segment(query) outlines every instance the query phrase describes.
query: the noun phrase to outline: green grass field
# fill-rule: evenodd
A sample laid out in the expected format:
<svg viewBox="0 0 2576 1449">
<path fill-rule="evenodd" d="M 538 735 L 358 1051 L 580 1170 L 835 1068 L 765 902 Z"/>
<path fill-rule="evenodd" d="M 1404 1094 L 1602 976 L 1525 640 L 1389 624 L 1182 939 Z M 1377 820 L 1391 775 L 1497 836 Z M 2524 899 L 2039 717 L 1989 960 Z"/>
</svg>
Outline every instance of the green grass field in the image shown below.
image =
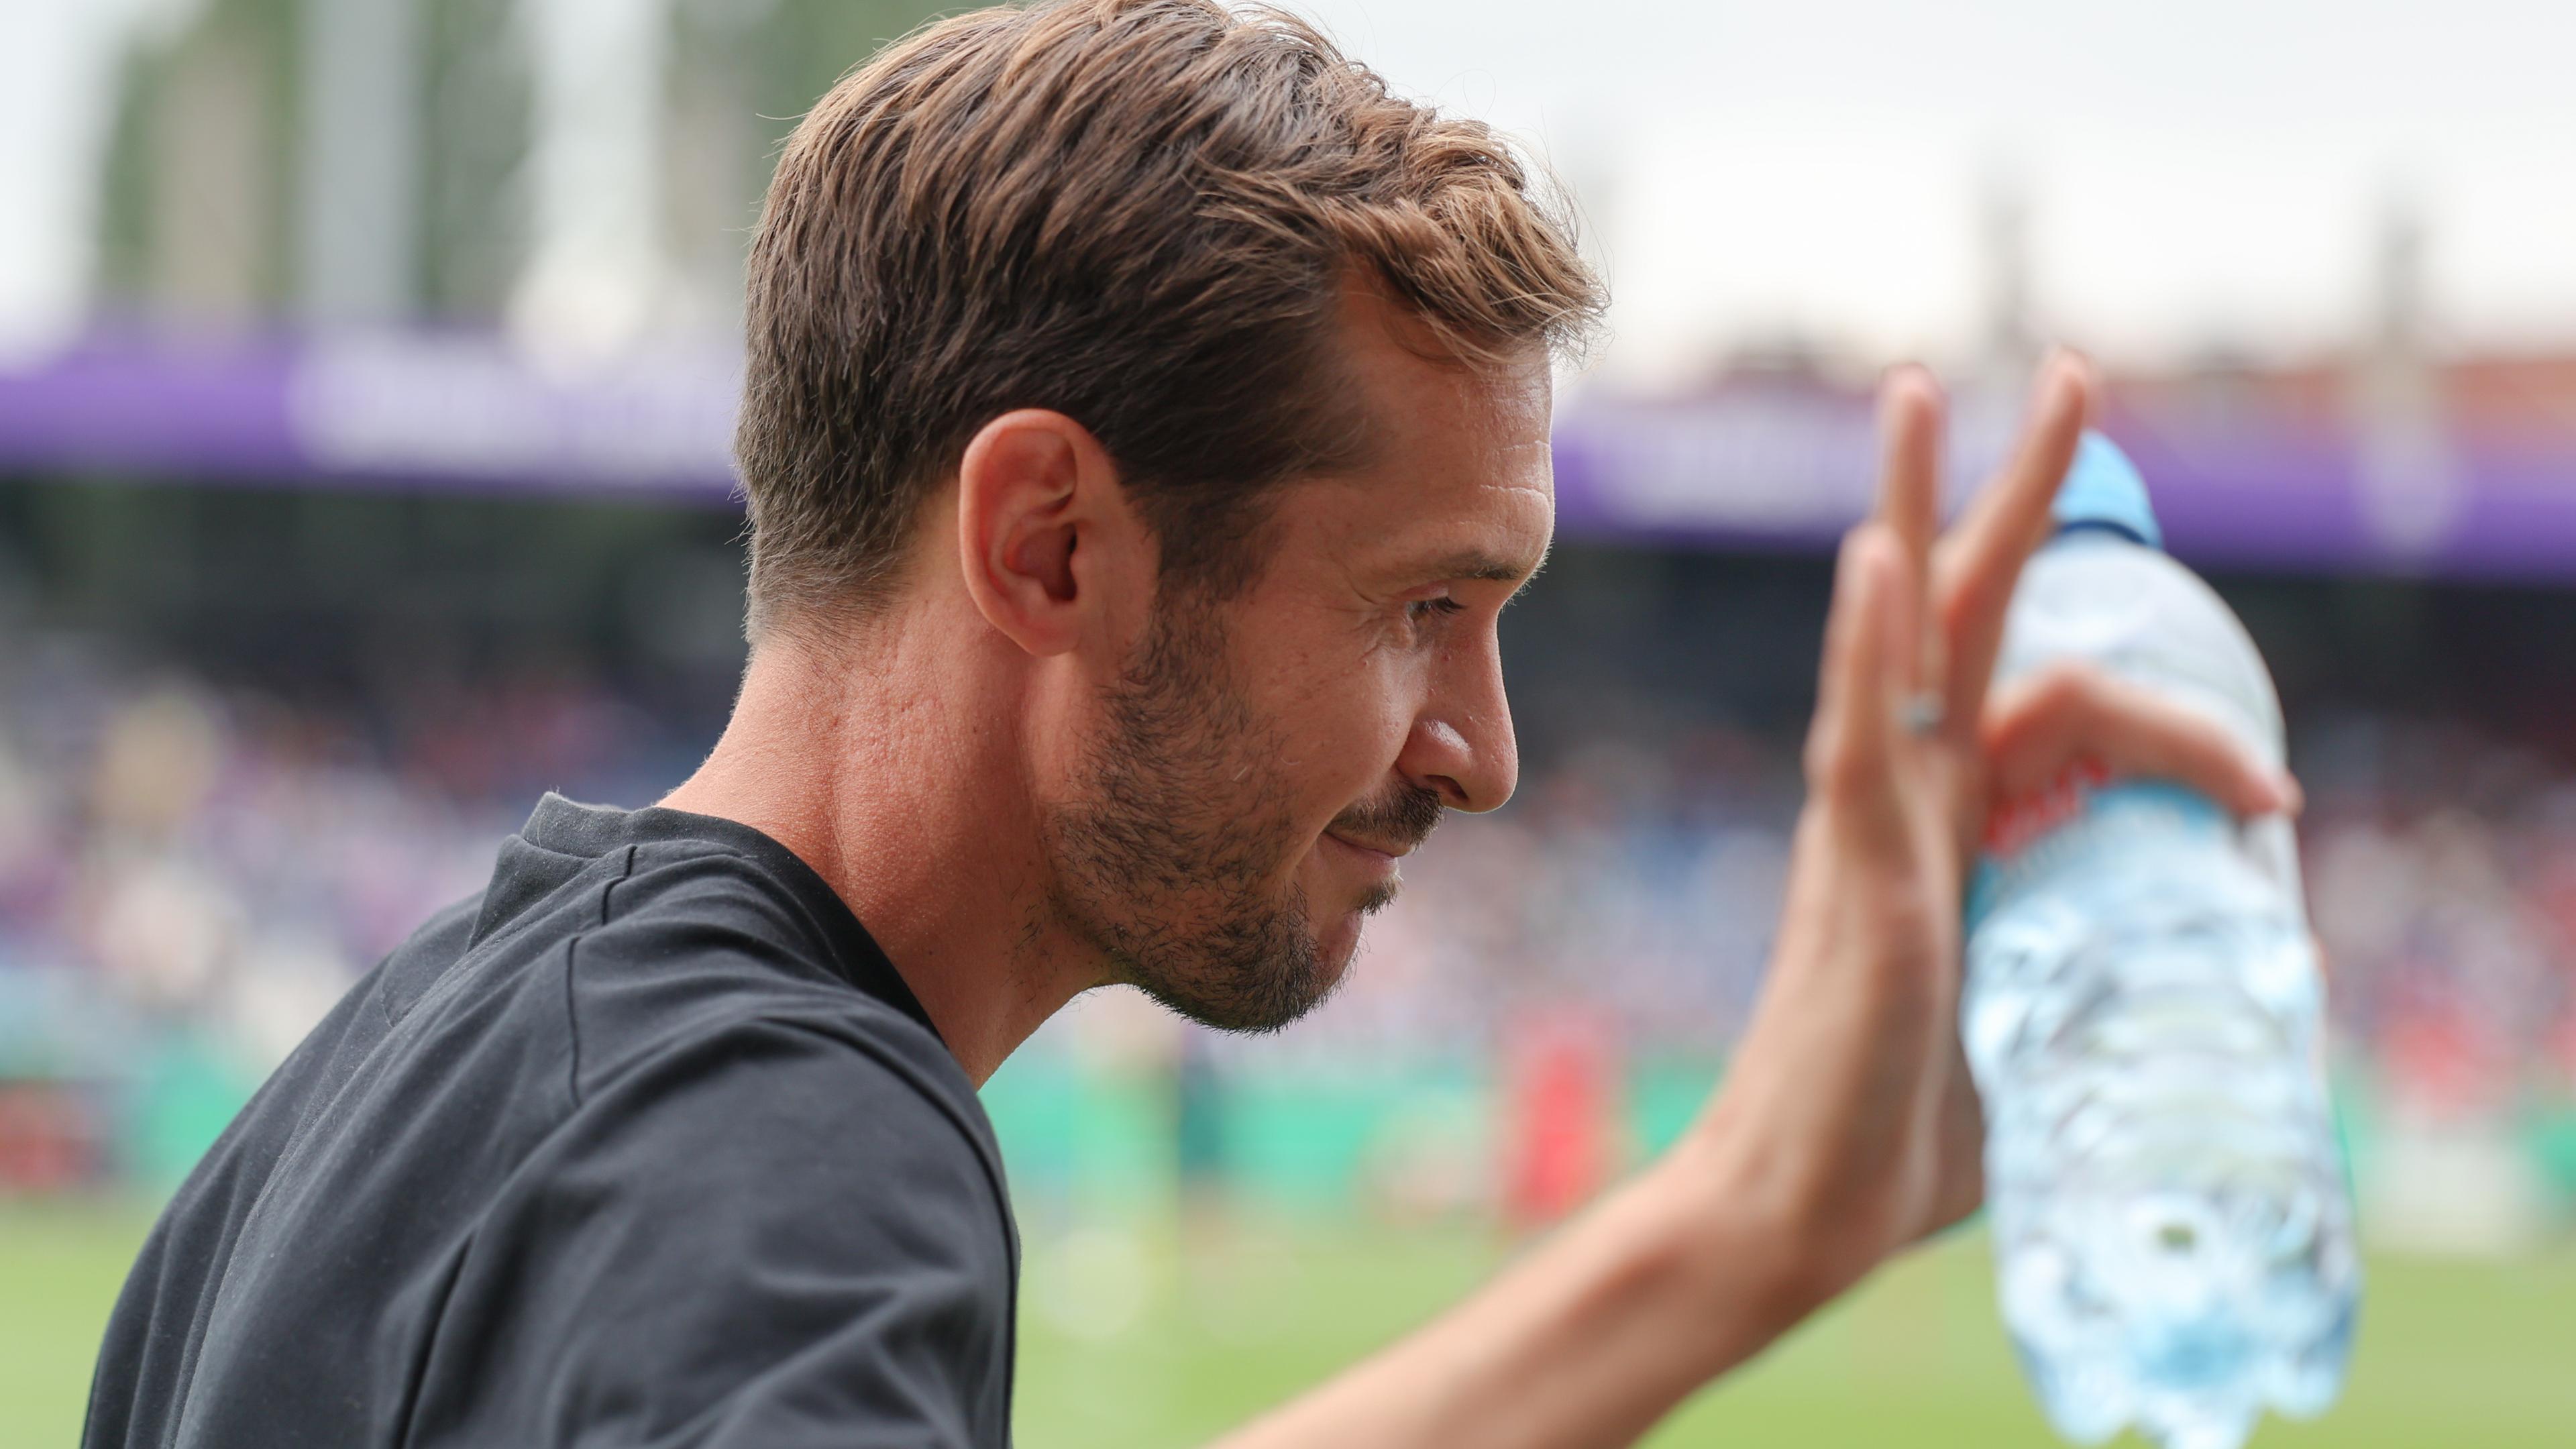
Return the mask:
<svg viewBox="0 0 2576 1449">
<path fill-rule="evenodd" d="M 1501 1260 L 1502 1248 L 1472 1234 L 1380 1230 L 1248 1239 L 1190 1252 L 1108 1254 L 1083 1243 L 1032 1241 L 1024 1309 L 1018 1426 L 1022 1449 L 1153 1449 L 1194 1443 L 1313 1382 L 1455 1299 Z M 1650 1441 L 1660 1449 L 1713 1446 L 1888 1446 L 1892 1449 L 2038 1449 L 2056 1443 L 2025 1393 L 1996 1317 L 1982 1242 L 1973 1234 L 1897 1263 L 1744 1372 L 1699 1396 Z M 2372 1263 L 2362 1337 L 2344 1402 L 2313 1424 L 2268 1423 L 2252 1442 L 2259 1449 L 2561 1449 L 2576 1444 L 2576 1252 L 2500 1265 L 2378 1259 Z M 1104 1323 L 1080 1313 L 1081 1293 L 1111 1280 L 1088 1256 L 1145 1262 L 1150 1293 Z"/>
<path fill-rule="evenodd" d="M 1238 1226 L 1176 1242 L 1099 1234 L 1030 1233 L 1018 1405 L 1023 1449 L 1146 1449 L 1193 1444 L 1311 1383 L 1450 1302 L 1504 1259 L 1506 1247 L 1482 1233 L 1427 1228 L 1260 1231 Z M 2036 1449 L 2054 1443 L 2024 1395 L 1992 1311 L 1983 1254 L 1973 1236 L 1899 1263 L 1746 1372 L 1698 1398 L 1651 1442 L 1658 1446 L 1909 1446 L 1913 1449 Z M 2254 1440 L 2259 1449 L 2559 1449 L 2576 1443 L 2576 1251 L 2504 1265 L 2375 1260 L 2358 1359 L 2344 1404 L 2315 1424 L 2269 1424 Z M 0 1207 L 0 1449 L 74 1442 L 97 1333 L 145 1221 L 141 1212 L 109 1205 Z"/>
</svg>

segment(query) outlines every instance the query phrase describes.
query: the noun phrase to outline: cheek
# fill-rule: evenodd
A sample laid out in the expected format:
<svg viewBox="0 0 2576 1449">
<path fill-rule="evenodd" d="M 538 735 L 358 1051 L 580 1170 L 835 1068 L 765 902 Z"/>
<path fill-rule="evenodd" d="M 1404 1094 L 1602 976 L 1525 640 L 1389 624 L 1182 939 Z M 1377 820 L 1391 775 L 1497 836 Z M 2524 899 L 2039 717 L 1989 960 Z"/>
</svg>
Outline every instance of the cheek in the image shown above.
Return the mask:
<svg viewBox="0 0 2576 1449">
<path fill-rule="evenodd" d="M 1354 803 L 1377 793 L 1399 757 L 1416 713 L 1417 668 L 1380 652 L 1318 669 L 1282 692 L 1271 717 L 1276 727 L 1279 758 L 1274 764 L 1291 778 L 1300 817 L 1317 829 Z"/>
</svg>

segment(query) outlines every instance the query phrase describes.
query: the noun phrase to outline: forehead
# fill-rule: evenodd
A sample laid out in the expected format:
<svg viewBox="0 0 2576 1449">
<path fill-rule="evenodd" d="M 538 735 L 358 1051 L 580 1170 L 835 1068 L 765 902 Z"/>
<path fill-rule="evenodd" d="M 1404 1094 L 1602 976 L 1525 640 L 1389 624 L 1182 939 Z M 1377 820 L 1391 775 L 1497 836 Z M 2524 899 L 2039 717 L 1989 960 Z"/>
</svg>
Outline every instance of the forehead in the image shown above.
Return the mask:
<svg viewBox="0 0 2576 1449">
<path fill-rule="evenodd" d="M 1368 456 L 1356 467 L 1295 486 L 1286 508 L 1307 518 L 1348 566 L 1399 568 L 1424 558 L 1483 554 L 1534 569 L 1546 550 L 1553 524 L 1553 483 L 1549 436 L 1552 388 L 1547 354 L 1535 345 L 1522 357 L 1470 366 L 1436 354 L 1421 325 L 1369 293 L 1346 303 L 1340 330 L 1345 371 L 1371 435 Z"/>
</svg>

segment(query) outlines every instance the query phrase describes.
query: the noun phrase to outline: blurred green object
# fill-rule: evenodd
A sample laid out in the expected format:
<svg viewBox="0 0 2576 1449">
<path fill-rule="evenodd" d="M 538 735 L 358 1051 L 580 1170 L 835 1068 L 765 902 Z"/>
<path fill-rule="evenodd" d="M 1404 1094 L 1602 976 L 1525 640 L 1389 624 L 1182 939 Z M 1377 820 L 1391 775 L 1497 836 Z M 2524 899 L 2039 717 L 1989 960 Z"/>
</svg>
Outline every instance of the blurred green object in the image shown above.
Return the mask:
<svg viewBox="0 0 2576 1449">
<path fill-rule="evenodd" d="M 2532 1115 L 2527 1133 L 2534 1158 L 2559 1198 L 2562 1213 L 2576 1216 L 2576 1103 L 2567 1103 Z"/>
<path fill-rule="evenodd" d="M 1640 1156 L 1651 1158 L 1668 1149 L 1705 1110 L 1723 1073 L 1722 1063 L 1707 1058 L 1673 1058 L 1647 1059 L 1630 1070 L 1627 1086 L 1629 1127 Z"/>
<path fill-rule="evenodd" d="M 120 1145 L 130 1179 L 146 1188 L 164 1192 L 175 1190 L 259 1087 L 262 1077 L 240 1064 L 199 1031 L 179 1030 L 151 1055 L 134 1088 Z"/>
<path fill-rule="evenodd" d="M 1321 1379 L 1454 1301 L 1508 1258 L 1511 1245 L 1489 1230 L 1464 1224 L 1393 1228 L 1340 1220 L 1266 1224 L 1237 1217 L 1139 1229 L 1127 1220 L 1030 1235 L 1024 1287 L 1017 1440 L 1026 1449 L 1171 1449 L 1199 1443 Z M 2055 1442 L 2028 1401 L 1997 1323 L 1981 1237 L 1972 1232 L 1895 1265 L 1723 1388 L 1700 1396 L 1649 1443 L 1659 1448 L 1882 1445 L 1892 1449 L 2049 1449 Z M 2576 1246 L 2546 1256 L 2493 1263 L 2374 1258 L 2361 1344 L 2345 1403 L 2312 1424 L 2266 1423 L 2253 1449 L 2564 1449 L 2576 1417 Z M 0 1449 L 58 1449 L 75 1441 L 99 1329 L 150 1217 L 139 1207 L 77 1203 L 0 1205 Z"/>
<path fill-rule="evenodd" d="M 1092 1218 L 1158 1211 L 1171 1203 L 1186 1160 L 1218 1165 L 1229 1196 L 1282 1212 L 1340 1214 L 1402 1188 L 1386 1182 L 1403 1157 L 1417 1160 L 1445 1144 L 1472 1158 L 1490 1137 L 1491 1088 L 1480 1073 L 1452 1063 L 1410 1062 L 1317 1077 L 1205 1073 L 1185 1109 L 1175 1075 L 1158 1062 L 1123 1070 L 1078 1067 L 1059 1056 L 1027 1052 L 1006 1062 L 980 1093 L 1004 1151 L 1015 1203 L 1031 1222 L 1048 1221 L 1067 1211 Z"/>
</svg>

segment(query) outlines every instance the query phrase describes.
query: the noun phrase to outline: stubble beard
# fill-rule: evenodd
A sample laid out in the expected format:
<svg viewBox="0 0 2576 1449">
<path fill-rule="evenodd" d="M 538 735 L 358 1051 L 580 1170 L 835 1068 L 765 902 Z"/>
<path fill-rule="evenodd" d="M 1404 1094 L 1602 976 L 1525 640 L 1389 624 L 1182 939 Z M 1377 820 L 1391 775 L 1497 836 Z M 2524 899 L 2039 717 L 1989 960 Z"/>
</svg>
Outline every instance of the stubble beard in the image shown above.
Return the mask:
<svg viewBox="0 0 2576 1449">
<path fill-rule="evenodd" d="M 1222 632 L 1212 605 L 1193 601 L 1162 606 L 1138 657 L 1104 696 L 1105 728 L 1080 781 L 1081 803 L 1054 811 L 1044 827 L 1056 877 L 1054 910 L 1112 961 L 1122 978 L 1183 1016 L 1217 1029 L 1250 1033 L 1273 1032 L 1313 1010 L 1340 985 L 1345 963 L 1324 961 L 1301 884 L 1279 882 L 1303 845 L 1276 761 L 1294 757 L 1276 730 L 1262 727 L 1227 678 Z M 1391 882 L 1359 905 L 1372 912 L 1394 898 Z"/>
</svg>

